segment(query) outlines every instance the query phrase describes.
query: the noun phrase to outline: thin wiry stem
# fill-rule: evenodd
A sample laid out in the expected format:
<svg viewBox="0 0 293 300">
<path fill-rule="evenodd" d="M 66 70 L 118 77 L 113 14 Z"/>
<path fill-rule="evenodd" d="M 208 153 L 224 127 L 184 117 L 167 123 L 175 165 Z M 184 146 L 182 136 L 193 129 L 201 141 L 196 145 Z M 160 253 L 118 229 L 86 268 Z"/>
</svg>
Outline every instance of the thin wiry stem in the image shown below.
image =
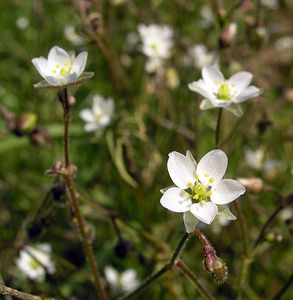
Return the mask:
<svg viewBox="0 0 293 300">
<path fill-rule="evenodd" d="M 289 279 L 280 290 L 272 299 L 273 300 L 278 300 L 282 298 L 282 297 L 291 285 L 293 282 L 293 273 L 292 273 Z"/>
<path fill-rule="evenodd" d="M 85 253 L 87 257 L 93 273 L 95 284 L 100 300 L 106 300 L 108 299 L 103 287 L 102 283 L 95 261 L 93 250 L 90 243 L 84 220 L 81 214 L 78 201 L 77 193 L 74 188 L 73 183 L 71 166 L 70 159 L 70 154 L 69 131 L 71 120 L 71 108 L 69 104 L 68 93 L 66 87 L 63 92 L 60 93 L 60 98 L 61 98 L 64 110 L 64 146 L 65 166 L 65 170 L 63 175 L 70 199 L 70 203 L 72 211 L 77 221 L 78 227 L 81 234 L 81 237 Z"/>
<path fill-rule="evenodd" d="M 286 197 L 276 209 L 269 217 L 262 227 L 258 237 L 256 240 L 254 244 L 253 248 L 254 250 L 263 239 L 265 235 L 265 233 L 267 229 L 274 220 L 281 210 L 293 203 L 293 194 L 290 194 L 290 195 Z"/>
<path fill-rule="evenodd" d="M 218 148 L 220 144 L 220 134 L 221 124 L 222 118 L 223 108 L 219 108 L 218 113 L 216 129 L 215 134 L 215 147 Z"/>
<path fill-rule="evenodd" d="M 120 298 L 119 300 L 127 300 L 131 299 L 136 296 L 143 290 L 164 274 L 173 268 L 175 264 L 190 237 L 190 234 L 186 233 L 184 233 L 180 239 L 169 261 L 160 269 L 152 275 L 144 280 L 135 290 L 128 294 Z"/>
<path fill-rule="evenodd" d="M 55 299 L 51 298 L 39 296 L 32 295 L 24 292 L 19 291 L 15 289 L 8 287 L 4 285 L 0 284 L 0 293 L 1 295 L 14 297 L 18 299 L 27 300 L 53 300 Z"/>
<path fill-rule="evenodd" d="M 198 289 L 201 294 L 205 299 L 212 300 L 214 299 L 200 282 L 196 277 L 194 274 L 187 266 L 183 261 L 179 259 L 179 260 L 176 261 L 176 265 L 184 274 Z"/>
</svg>

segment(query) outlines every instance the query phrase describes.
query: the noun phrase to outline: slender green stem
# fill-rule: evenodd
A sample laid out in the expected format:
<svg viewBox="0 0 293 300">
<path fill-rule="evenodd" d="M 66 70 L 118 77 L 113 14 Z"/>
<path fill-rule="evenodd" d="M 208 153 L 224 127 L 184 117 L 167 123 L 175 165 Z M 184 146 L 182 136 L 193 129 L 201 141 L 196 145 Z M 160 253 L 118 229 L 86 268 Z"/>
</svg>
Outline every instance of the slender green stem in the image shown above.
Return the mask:
<svg viewBox="0 0 293 300">
<path fill-rule="evenodd" d="M 176 261 L 180 255 L 190 237 L 190 234 L 186 233 L 184 233 L 180 239 L 169 261 L 160 269 L 152 275 L 144 280 L 135 290 L 128 294 L 118 299 L 121 300 L 127 300 L 131 299 L 135 296 L 136 296 L 143 290 L 164 274 L 173 268 L 176 263 Z"/>
<path fill-rule="evenodd" d="M 78 227 L 81 234 L 82 241 L 85 253 L 87 257 L 93 273 L 95 284 L 100 300 L 106 300 L 108 299 L 103 287 L 101 279 L 95 262 L 93 250 L 89 241 L 89 238 L 86 229 L 85 223 L 81 214 L 79 206 L 77 194 L 74 188 L 71 170 L 69 142 L 69 131 L 71 120 L 71 108 L 69 104 L 68 93 L 66 87 L 63 93 L 64 122 L 64 145 L 65 165 L 64 180 L 71 200 L 70 202 L 71 208 L 77 221 Z"/>
<path fill-rule="evenodd" d="M 234 203 L 232 204 L 236 211 L 239 222 L 239 226 L 241 234 L 243 249 L 243 253 L 246 258 L 248 255 L 248 248 L 247 237 L 247 233 L 246 226 L 243 214 L 242 213 L 241 208 L 239 204 L 236 199 L 236 201 L 232 202 Z"/>
<path fill-rule="evenodd" d="M 269 217 L 262 227 L 258 237 L 255 242 L 253 248 L 254 250 L 258 245 L 263 239 L 265 235 L 266 230 L 276 217 L 282 209 L 288 206 L 293 203 L 293 194 L 291 194 L 285 198 L 281 203 Z"/>
<path fill-rule="evenodd" d="M 176 248 L 175 249 L 173 254 L 169 262 L 169 264 L 173 265 L 178 257 L 182 254 L 181 253 L 186 245 L 191 235 L 185 232 L 182 236 L 178 243 Z"/>
<path fill-rule="evenodd" d="M 171 269 L 171 265 L 169 264 L 170 263 L 166 264 L 159 270 L 149 277 L 144 280 L 135 290 L 128 294 L 120 298 L 119 300 L 126 300 L 131 299 L 136 296 L 143 290 L 146 288 L 153 282 L 164 274 Z"/>
<path fill-rule="evenodd" d="M 50 298 L 38 296 L 33 295 L 23 292 L 17 290 L 6 286 L 1 284 L 0 285 L 0 293 L 1 295 L 14 297 L 18 299 L 27 300 L 55 300 L 52 298 Z"/>
<path fill-rule="evenodd" d="M 218 148 L 220 144 L 220 134 L 221 124 L 222 118 L 223 108 L 219 108 L 218 113 L 216 129 L 215 134 L 215 147 Z"/>
<path fill-rule="evenodd" d="M 282 297 L 291 285 L 293 282 L 293 275 L 292 273 L 289 279 L 280 290 L 272 299 L 273 300 L 278 300 L 282 298 Z"/>
<path fill-rule="evenodd" d="M 198 289 L 201 294 L 205 299 L 212 300 L 214 299 L 200 282 L 196 277 L 194 274 L 187 266 L 183 261 L 179 259 L 179 260 L 176 261 L 176 265 L 184 274 Z"/>
</svg>

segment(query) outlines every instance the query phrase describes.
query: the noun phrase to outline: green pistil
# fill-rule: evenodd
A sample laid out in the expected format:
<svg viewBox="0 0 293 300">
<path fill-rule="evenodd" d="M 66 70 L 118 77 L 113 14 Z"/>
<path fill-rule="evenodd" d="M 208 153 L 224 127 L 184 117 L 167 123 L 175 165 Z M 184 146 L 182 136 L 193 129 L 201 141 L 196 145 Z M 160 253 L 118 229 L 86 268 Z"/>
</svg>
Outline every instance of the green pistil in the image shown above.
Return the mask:
<svg viewBox="0 0 293 300">
<path fill-rule="evenodd" d="M 217 95 L 216 95 L 218 99 L 225 100 L 230 100 L 231 98 L 231 91 L 230 87 L 228 83 L 223 83 L 218 90 Z"/>
<path fill-rule="evenodd" d="M 211 195 L 210 188 L 209 186 L 205 186 L 198 182 L 197 181 L 191 189 L 191 197 L 195 202 L 199 202 L 206 201 L 208 197 L 212 196 Z"/>
<path fill-rule="evenodd" d="M 39 262 L 35 261 L 37 260 L 31 259 L 30 258 L 29 264 L 31 268 L 35 270 L 39 268 L 40 266 Z"/>
</svg>

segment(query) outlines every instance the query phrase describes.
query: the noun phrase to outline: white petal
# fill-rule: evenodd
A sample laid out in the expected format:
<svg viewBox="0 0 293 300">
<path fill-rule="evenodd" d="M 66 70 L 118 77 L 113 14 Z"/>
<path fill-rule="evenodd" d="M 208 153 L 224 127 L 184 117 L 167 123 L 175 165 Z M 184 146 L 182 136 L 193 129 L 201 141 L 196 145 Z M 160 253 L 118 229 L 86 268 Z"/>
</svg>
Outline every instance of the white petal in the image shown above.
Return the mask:
<svg viewBox="0 0 293 300">
<path fill-rule="evenodd" d="M 251 85 L 241 93 L 234 98 L 233 101 L 237 103 L 243 102 L 244 101 L 250 98 L 256 97 L 260 95 L 261 94 L 261 90 L 258 88 L 252 85 Z"/>
<path fill-rule="evenodd" d="M 229 179 L 225 179 L 220 181 L 217 185 L 213 186 L 212 190 L 211 201 L 215 203 L 216 204 L 222 205 L 230 203 L 241 195 L 245 193 L 245 188 L 242 184 L 235 180 Z"/>
<path fill-rule="evenodd" d="M 201 78 L 200 80 L 192 82 L 188 84 L 188 87 L 190 90 L 198 93 L 204 97 L 210 99 L 210 98 L 214 98 L 214 96 L 211 90 Z"/>
<path fill-rule="evenodd" d="M 73 72 L 75 73 L 72 73 L 68 74 L 65 78 L 66 83 L 76 82 L 74 81 L 76 81 L 78 77 L 77 73 Z"/>
<path fill-rule="evenodd" d="M 85 131 L 89 132 L 98 130 L 99 129 L 99 125 L 96 123 L 86 123 L 84 128 L 85 130 Z"/>
<path fill-rule="evenodd" d="M 233 86 L 237 94 L 239 94 L 241 93 L 248 87 L 252 80 L 253 76 L 251 73 L 247 72 L 239 72 L 235 74 L 229 79 L 229 84 L 230 82 Z"/>
<path fill-rule="evenodd" d="M 204 81 L 209 88 L 214 88 L 216 84 L 223 82 L 225 80 L 223 75 L 219 69 L 215 66 L 212 66 L 211 65 L 204 67 L 202 70 L 202 76 Z"/>
<path fill-rule="evenodd" d="M 192 204 L 190 197 L 186 196 L 186 194 L 182 189 L 175 187 L 176 188 L 172 187 L 173 188 L 168 189 L 163 195 L 160 200 L 161 205 L 171 211 L 176 212 L 184 212 L 189 211 L 189 209 Z"/>
<path fill-rule="evenodd" d="M 195 228 L 196 224 L 197 226 L 198 221 L 193 214 L 189 211 L 187 212 L 185 212 L 183 216 L 184 223 L 185 227 L 187 233 L 191 233 Z"/>
<path fill-rule="evenodd" d="M 48 74 L 52 74 L 51 73 L 48 66 L 48 62 L 45 58 L 41 57 L 37 58 L 32 59 L 32 62 L 37 70 L 41 76 L 45 79 L 45 76 L 50 75 Z"/>
<path fill-rule="evenodd" d="M 200 103 L 200 109 L 202 110 L 206 110 L 217 107 L 210 101 L 211 100 L 205 99 Z"/>
<path fill-rule="evenodd" d="M 217 149 L 209 152 L 199 161 L 196 172 L 199 177 L 200 181 L 205 184 L 214 185 L 215 185 L 221 180 L 225 173 L 227 168 L 228 160 L 227 156 L 226 155 L 222 150 Z"/>
<path fill-rule="evenodd" d="M 117 270 L 110 266 L 106 266 L 104 270 L 105 276 L 106 279 L 108 283 L 112 286 L 116 287 L 118 285 L 119 275 L 117 271 Z"/>
<path fill-rule="evenodd" d="M 242 108 L 240 104 L 235 104 L 233 103 L 229 105 L 230 106 L 225 107 L 225 109 L 233 113 L 235 116 L 240 117 L 243 115 L 243 111 Z"/>
<path fill-rule="evenodd" d="M 230 221 L 231 220 L 235 220 L 237 219 L 235 215 L 232 214 L 232 213 L 226 205 L 221 205 L 218 207 L 218 211 L 217 215 L 222 217 L 225 218 L 225 219 Z"/>
<path fill-rule="evenodd" d="M 81 110 L 79 114 L 80 118 L 81 118 L 86 122 L 93 122 L 95 121 L 95 117 L 93 113 L 90 109 L 84 109 L 82 110 Z"/>
<path fill-rule="evenodd" d="M 44 78 L 47 82 L 53 86 L 61 86 L 66 84 L 66 80 L 62 77 L 53 75 L 47 75 L 49 76 L 44 76 Z"/>
<path fill-rule="evenodd" d="M 195 167 L 193 163 L 187 158 L 182 154 L 174 151 L 174 152 L 169 153 L 169 156 L 167 164 L 168 171 L 171 178 L 175 185 L 176 185 L 182 189 L 186 189 L 187 188 L 195 182 Z"/>
<path fill-rule="evenodd" d="M 69 54 L 63 49 L 57 46 L 55 46 L 49 51 L 48 58 L 49 66 L 52 66 L 50 67 L 55 68 L 57 64 L 61 66 L 66 62 L 70 63 L 71 60 Z"/>
<path fill-rule="evenodd" d="M 85 68 L 87 60 L 88 53 L 86 52 L 82 52 L 74 59 L 73 64 L 72 66 L 74 71 L 77 75 L 78 78 L 83 72 Z"/>
<path fill-rule="evenodd" d="M 187 158 L 192 162 L 195 167 L 197 166 L 197 163 L 190 150 L 187 150 L 186 153 L 186 158 Z"/>
<path fill-rule="evenodd" d="M 204 202 L 202 203 L 194 203 L 190 208 L 190 212 L 198 219 L 203 222 L 207 224 L 211 224 L 214 219 L 216 215 L 218 210 L 217 205 L 211 202 Z"/>
</svg>

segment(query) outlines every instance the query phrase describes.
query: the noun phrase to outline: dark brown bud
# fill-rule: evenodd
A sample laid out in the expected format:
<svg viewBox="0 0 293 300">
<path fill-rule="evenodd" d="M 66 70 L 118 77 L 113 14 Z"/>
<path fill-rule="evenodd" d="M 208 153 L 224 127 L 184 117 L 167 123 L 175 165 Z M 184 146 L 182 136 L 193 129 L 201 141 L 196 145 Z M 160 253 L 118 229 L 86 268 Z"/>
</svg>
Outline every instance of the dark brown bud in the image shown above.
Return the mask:
<svg viewBox="0 0 293 300">
<path fill-rule="evenodd" d="M 101 32 L 103 27 L 103 16 L 99 13 L 91 13 L 88 17 L 88 21 L 93 31 L 97 32 Z"/>
</svg>

